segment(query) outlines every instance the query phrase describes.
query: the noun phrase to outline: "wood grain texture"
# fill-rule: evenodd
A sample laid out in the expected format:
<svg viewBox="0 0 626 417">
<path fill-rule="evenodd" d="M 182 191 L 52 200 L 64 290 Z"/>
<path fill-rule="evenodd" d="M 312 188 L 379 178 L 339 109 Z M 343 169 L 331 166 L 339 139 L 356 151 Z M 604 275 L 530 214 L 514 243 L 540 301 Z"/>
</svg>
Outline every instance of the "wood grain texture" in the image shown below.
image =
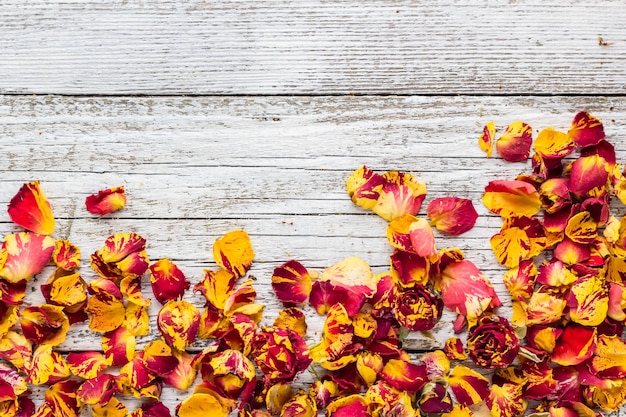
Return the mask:
<svg viewBox="0 0 626 417">
<path fill-rule="evenodd" d="M 254 275 L 259 302 L 267 304 L 263 323 L 270 324 L 281 307 L 271 292 L 270 279 L 274 267 L 295 258 L 311 269 L 320 270 L 352 254 L 368 261 L 376 273 L 386 271 L 391 250 L 385 239 L 386 222 L 353 205 L 345 192 L 344 183 L 351 171 L 364 164 L 378 171 L 396 169 L 411 172 L 426 183 L 429 191 L 425 204 L 437 197 L 454 195 L 471 198 L 481 215 L 474 230 L 456 238 L 437 233 L 437 247 L 459 247 L 493 282 L 504 304 L 498 313 L 510 317 L 510 300 L 501 278 L 503 270 L 496 262 L 487 240 L 501 227 L 500 218 L 489 214 L 479 201 L 485 185 L 492 179 L 512 178 L 530 169 L 530 163 L 507 163 L 496 157 L 488 160 L 478 148 L 477 138 L 485 122 L 493 120 L 500 131 L 514 120 L 525 120 L 537 131 L 548 126 L 566 131 L 575 112 L 586 109 L 604 121 L 608 139 L 615 144 L 620 163 L 626 161 L 626 98 L 612 97 L 197 97 L 125 98 L 0 96 L 0 148 L 5 158 L 0 166 L 0 206 L 5 206 L 23 182 L 39 178 L 57 217 L 56 238 L 67 238 L 81 247 L 84 266 L 79 271 L 89 281 L 96 276 L 87 265 L 89 254 L 101 247 L 107 235 L 134 230 L 147 239 L 150 260 L 168 257 L 180 266 L 194 285 L 201 279 L 204 268 L 215 268 L 210 247 L 216 238 L 233 229 L 242 228 L 249 232 L 257 257 L 250 273 Z M 96 219 L 84 210 L 84 197 L 100 189 L 125 184 L 129 198 L 127 207 L 115 214 Z M 415 333 L 409 334 L 405 346 L 414 352 L 436 349 L 453 334 L 450 324 L 455 315 L 448 311 L 430 337 Z M 100 349 L 100 338 L 84 325 L 76 325 L 60 349 L 64 351 Z M 319 340 L 323 320 L 309 309 L 306 316 L 309 323 L 308 343 Z M 28 305 L 43 302 L 36 290 L 52 270 L 48 269 L 33 279 L 27 300 Z M 166 389 L 162 398 L 171 409 L 190 393 Z M 159 335 L 154 322 L 159 306 L 156 300 L 151 307 L 152 333 L 138 342 L 140 347 Z M 0 233 L 17 231 L 5 211 L 0 211 Z M 201 296 L 189 293 L 185 298 L 202 307 Z M 626 211 L 622 204 L 614 204 L 614 214 L 621 217 Z M 199 340 L 192 350 L 201 349 L 208 342 Z M 306 372 L 300 382 L 308 382 L 313 377 Z M 146 279 L 143 294 L 151 297 Z M 34 392 L 41 400 L 42 390 Z"/>
<path fill-rule="evenodd" d="M 358 1 L 296 0 L 223 0 L 219 1 L 121 0 L 101 2 L 38 0 L 31 1 L 5 0 L 0 11 L 0 94 L 155 94 L 159 95 L 336 94 L 597 94 L 624 95 L 626 91 L 626 9 L 620 0 L 539 2 L 532 0 L 478 2 L 469 0 L 432 2 L 389 0 Z M 612 45 L 600 46 L 598 36 Z"/>
</svg>

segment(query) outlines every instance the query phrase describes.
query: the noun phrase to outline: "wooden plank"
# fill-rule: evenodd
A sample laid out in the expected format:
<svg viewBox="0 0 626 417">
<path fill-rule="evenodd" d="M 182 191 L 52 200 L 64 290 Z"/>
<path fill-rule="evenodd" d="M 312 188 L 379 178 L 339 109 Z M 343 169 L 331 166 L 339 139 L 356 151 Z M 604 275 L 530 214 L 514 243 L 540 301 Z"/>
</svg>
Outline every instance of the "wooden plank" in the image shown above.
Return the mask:
<svg viewBox="0 0 626 417">
<path fill-rule="evenodd" d="M 485 4 L 469 0 L 427 2 L 390 0 L 329 2 L 324 0 L 191 1 L 151 0 L 94 2 L 40 0 L 27 2 L 6 0 L 0 14 L 0 93 L 11 94 L 228 94 L 512 94 L 624 94 L 626 90 L 626 10 L 620 0 L 543 2 L 499 0 Z M 608 46 L 600 46 L 598 36 L 602 37 Z"/>
<path fill-rule="evenodd" d="M 96 276 L 88 266 L 88 258 L 111 233 L 136 231 L 147 239 L 150 260 L 169 257 L 179 265 L 194 284 L 202 278 L 204 268 L 215 268 L 210 248 L 214 240 L 231 229 L 242 228 L 250 233 L 257 256 L 252 272 L 259 301 L 267 304 L 263 324 L 270 324 L 281 307 L 271 292 L 270 278 L 274 268 L 289 259 L 297 259 L 311 269 L 320 270 L 350 255 L 360 256 L 378 272 L 386 271 L 391 250 L 385 238 L 386 222 L 353 205 L 343 187 L 349 172 L 365 163 L 378 171 L 396 169 L 409 171 L 427 183 L 429 192 L 425 204 L 438 196 L 457 195 L 472 198 L 481 216 L 474 230 L 455 238 L 437 233 L 437 247 L 459 247 L 492 280 L 504 305 L 498 313 L 510 317 L 510 299 L 501 279 L 502 269 L 497 263 L 487 240 L 500 228 L 500 218 L 489 214 L 479 201 L 485 185 L 492 179 L 511 178 L 530 169 L 530 164 L 509 164 L 496 157 L 487 160 L 475 141 L 485 122 L 493 119 L 501 132 L 512 120 L 525 120 L 537 130 L 549 126 L 566 131 L 575 112 L 587 109 L 603 120 L 609 138 L 616 146 L 619 162 L 625 160 L 626 98 L 612 97 L 325 97 L 100 98 L 0 96 L 0 149 L 5 156 L 0 169 L 0 206 L 5 206 L 23 182 L 39 178 L 52 204 L 57 221 L 56 238 L 68 238 L 83 248 L 81 274 L 89 281 Z M 85 196 L 102 188 L 122 184 L 127 187 L 130 202 L 122 212 L 99 219 L 89 215 L 82 206 Z M 414 351 L 437 349 L 453 334 L 450 324 L 455 315 L 447 311 L 430 338 L 416 333 L 409 334 L 405 347 Z M 64 351 L 100 349 L 100 339 L 84 325 L 76 325 L 60 349 Z M 319 339 L 323 320 L 308 308 L 309 344 Z M 190 393 L 166 389 L 162 398 L 171 409 Z M 159 306 L 156 300 L 150 308 L 152 333 L 138 342 L 140 347 L 159 335 L 154 322 Z M 19 230 L 4 211 L 0 212 L 0 233 Z M 51 273 L 50 267 L 33 279 L 31 286 L 35 290 Z M 39 304 L 42 300 L 37 291 L 29 291 L 27 304 Z M 201 308 L 201 295 L 188 293 L 185 297 Z M 624 215 L 624 206 L 615 204 L 615 215 Z M 150 289 L 144 277 L 144 294 L 150 297 Z M 37 389 L 34 395 L 40 402 L 44 391 Z M 300 382 L 310 381 L 313 375 L 305 373 Z M 193 351 L 209 343 L 199 340 Z M 138 403 L 129 401 L 132 410 Z"/>
</svg>

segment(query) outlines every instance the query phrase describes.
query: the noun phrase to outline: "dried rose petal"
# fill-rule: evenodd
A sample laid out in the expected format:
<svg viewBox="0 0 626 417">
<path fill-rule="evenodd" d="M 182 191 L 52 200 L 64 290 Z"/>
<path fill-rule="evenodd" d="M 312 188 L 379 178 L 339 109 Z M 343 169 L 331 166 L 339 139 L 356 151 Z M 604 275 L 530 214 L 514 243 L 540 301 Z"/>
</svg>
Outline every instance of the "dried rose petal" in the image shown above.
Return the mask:
<svg viewBox="0 0 626 417">
<path fill-rule="evenodd" d="M 433 263 L 431 260 L 417 254 L 396 249 L 390 257 L 391 270 L 392 274 L 389 278 L 391 281 L 386 284 L 383 280 L 383 284 L 388 285 L 397 283 L 403 287 L 410 287 L 416 285 L 425 285 L 428 281 L 430 277 L 431 267 Z M 377 293 L 382 290 L 380 281 L 379 280 Z M 388 286 L 387 290 L 392 290 Z"/>
<path fill-rule="evenodd" d="M 318 414 L 317 404 L 305 391 L 298 391 L 284 406 L 280 415 L 282 417 L 316 417 Z"/>
<path fill-rule="evenodd" d="M 213 255 L 216 263 L 229 272 L 238 278 L 244 276 L 250 268 L 255 255 L 248 234 L 242 230 L 236 230 L 228 233 L 216 240 L 213 246 Z"/>
<path fill-rule="evenodd" d="M 490 390 L 486 402 L 493 416 L 498 417 L 513 417 L 522 415 L 525 411 L 527 407 L 527 401 L 522 398 L 522 386 L 518 384 L 505 383 L 501 386 L 494 384 L 490 386 Z"/>
<path fill-rule="evenodd" d="M 346 182 L 346 189 L 353 202 L 357 205 L 365 209 L 372 209 L 378 200 L 384 181 L 383 177 L 364 166 L 363 166 L 352 173 Z"/>
<path fill-rule="evenodd" d="M 311 362 L 311 358 L 309 356 L 307 344 L 302 337 L 293 331 L 284 329 L 264 327 L 261 331 L 257 333 L 252 342 L 252 352 L 253 358 L 258 367 L 265 374 L 264 381 L 266 386 L 274 384 L 278 382 L 291 382 L 297 375 L 308 367 Z"/>
<path fill-rule="evenodd" d="M 125 309 L 121 292 L 114 282 L 107 280 L 109 279 L 99 278 L 89 283 L 89 292 L 92 294 L 88 301 L 86 311 L 90 320 L 89 329 L 99 332 L 108 332 L 116 329 L 121 326 L 124 321 L 125 315 Z"/>
<path fill-rule="evenodd" d="M 227 417 L 232 410 L 224 406 L 217 395 L 206 393 L 194 393 L 176 406 L 176 415 L 179 417 L 200 417 L 209 415 L 212 417 Z"/>
<path fill-rule="evenodd" d="M 80 248 L 74 245 L 68 240 L 57 240 L 55 243 L 55 247 L 52 256 L 53 261 L 57 266 L 66 270 L 74 270 L 80 266 Z"/>
<path fill-rule="evenodd" d="M 591 360 L 591 372 L 601 378 L 617 379 L 626 377 L 626 343 L 617 336 L 609 336 L 600 334 L 597 337 L 596 347 Z"/>
<path fill-rule="evenodd" d="M 60 353 L 52 350 L 52 345 L 39 345 L 34 351 L 30 368 L 27 369 L 28 381 L 32 384 L 38 385 L 55 382 L 66 378 L 70 376 L 71 372 L 66 361 Z"/>
<path fill-rule="evenodd" d="M 448 378 L 449 388 L 460 405 L 469 406 L 476 404 L 484 400 L 489 395 L 489 382 L 484 376 L 473 370 L 464 366 L 459 365 L 452 370 Z"/>
<path fill-rule="evenodd" d="M 532 129 L 528 124 L 518 121 L 510 124 L 500 138 L 496 141 L 496 149 L 503 159 L 510 162 L 518 162 L 527 160 L 530 154 L 530 150 L 532 143 Z"/>
<path fill-rule="evenodd" d="M 84 307 L 87 301 L 87 286 L 85 282 L 78 273 L 72 273 L 58 267 L 57 269 L 48 279 L 45 283 L 41 285 L 41 290 L 48 303 L 63 306 L 66 313 L 72 313 L 76 312 Z"/>
<path fill-rule="evenodd" d="M 415 393 L 419 392 L 428 380 L 427 377 L 427 367 L 424 365 L 411 363 L 400 359 L 389 359 L 380 374 L 380 378 L 385 381 L 396 389 L 410 393 Z"/>
<path fill-rule="evenodd" d="M 368 404 L 362 396 L 357 394 L 351 395 L 333 400 L 326 408 L 326 415 L 329 417 L 333 416 L 336 417 L 370 417 L 368 410 Z"/>
<path fill-rule="evenodd" d="M 372 207 L 372 211 L 387 221 L 391 221 L 406 214 L 416 215 L 419 211 L 426 194 L 426 185 L 409 174 L 395 171 L 383 173 L 382 177 L 384 181 L 376 204 Z"/>
<path fill-rule="evenodd" d="M 421 393 L 421 397 L 419 400 L 419 405 L 421 410 L 426 413 L 432 414 L 447 413 L 453 410 L 452 400 L 447 391 L 445 386 L 440 383 L 428 383 L 423 389 Z"/>
<path fill-rule="evenodd" d="M 32 351 L 33 347 L 31 342 L 23 335 L 14 331 L 8 331 L 0 340 L 0 358 L 10 363 L 18 370 L 23 372 L 31 367 Z M 17 321 L 17 313 L 16 315 L 16 323 Z"/>
<path fill-rule="evenodd" d="M 128 410 L 124 403 L 120 402 L 116 397 L 112 397 L 109 401 L 104 404 L 97 404 L 93 405 L 92 410 L 93 417 L 128 417 Z"/>
<path fill-rule="evenodd" d="M 307 327 L 306 318 L 304 314 L 299 308 L 291 307 L 280 311 L 278 316 L 273 323 L 273 327 L 287 330 L 291 330 L 303 337 L 306 337 Z"/>
<path fill-rule="evenodd" d="M 71 373 L 83 379 L 91 379 L 96 377 L 105 369 L 109 366 L 109 361 L 101 352 L 93 351 L 88 351 L 86 352 L 70 352 L 67 356 L 67 360 Z"/>
<path fill-rule="evenodd" d="M 437 250 L 435 246 L 434 235 L 433 231 L 427 220 L 421 218 L 417 218 L 412 215 L 408 214 L 397 218 L 389 223 L 387 230 L 387 239 L 391 246 L 406 252 L 410 252 L 426 258 L 432 258 L 437 256 Z"/>
<path fill-rule="evenodd" d="M 205 297 L 208 303 L 212 306 L 217 309 L 223 310 L 227 300 L 233 291 L 237 281 L 237 277 L 223 269 L 221 269 L 216 272 L 209 270 L 204 270 L 205 275 L 203 280 L 198 283 L 194 288 L 194 292 L 201 292 Z"/>
<path fill-rule="evenodd" d="M 548 127 L 539 132 L 534 144 L 534 150 L 544 158 L 549 159 L 560 159 L 566 157 L 574 151 L 575 145 L 572 139 L 568 134 L 555 130 L 550 127 Z"/>
<path fill-rule="evenodd" d="M 490 211 L 503 217 L 520 216 L 533 216 L 538 213 L 541 207 L 541 201 L 537 190 L 530 184 L 524 181 L 512 180 L 498 180 L 490 182 L 486 187 L 482 199 L 483 203 Z"/>
<path fill-rule="evenodd" d="M 155 375 L 163 376 L 167 375 L 175 369 L 178 364 L 178 359 L 173 356 L 173 352 L 169 345 L 162 340 L 154 340 L 146 345 L 141 358 L 143 364 L 148 371 L 149 372 Z"/>
<path fill-rule="evenodd" d="M 107 333 L 102 337 L 102 346 L 106 357 L 112 366 L 122 366 L 131 360 L 135 354 L 135 344 L 136 340 L 134 335 L 130 331 L 123 327 L 120 327 L 115 330 Z"/>
<path fill-rule="evenodd" d="M 341 357 L 345 348 L 351 344 L 354 336 L 354 327 L 351 319 L 342 304 L 334 304 L 329 310 L 325 322 L 323 336 L 320 344 L 311 348 L 309 352 L 311 359 L 319 363 L 336 360 Z"/>
<path fill-rule="evenodd" d="M 185 351 L 177 351 L 175 350 L 171 352 L 178 362 L 175 368 L 171 372 L 161 376 L 165 384 L 182 391 L 189 389 L 193 384 L 196 378 L 197 370 L 192 364 L 193 360 L 193 356 Z"/>
<path fill-rule="evenodd" d="M 187 347 L 192 345 L 198 331 L 200 322 L 200 313 L 198 309 L 189 302 L 182 300 L 172 300 L 163 306 L 158 313 L 157 324 L 160 332 L 168 344 L 181 351 Z"/>
<path fill-rule="evenodd" d="M 2 303 L 0 306 L 0 335 L 3 336 L 8 333 L 11 329 L 19 320 L 19 310 L 18 306 L 14 305 L 10 305 Z"/>
<path fill-rule="evenodd" d="M 526 324 L 529 326 L 541 324 L 550 324 L 560 319 L 567 302 L 561 298 L 560 294 L 552 292 L 544 288 L 540 288 L 534 292 L 528 302 L 526 310 L 527 315 Z"/>
<path fill-rule="evenodd" d="M 364 296 L 369 297 L 375 293 L 377 286 L 376 280 L 370 266 L 364 261 L 356 256 L 352 256 L 336 263 L 323 270 L 320 280 L 326 281 L 346 287 L 355 292 L 361 292 Z"/>
<path fill-rule="evenodd" d="M 606 161 L 601 157 L 597 155 L 592 155 L 585 157 L 581 157 L 575 160 L 571 165 L 569 185 L 570 192 L 581 197 L 594 196 L 598 196 L 606 192 L 609 179 L 610 168 Z"/>
<path fill-rule="evenodd" d="M 609 299 L 608 294 L 608 288 L 602 276 L 596 275 L 592 275 L 580 278 L 572 285 L 567 304 L 570 309 L 570 317 L 573 322 L 586 326 L 598 326 L 605 320 L 608 310 Z"/>
<path fill-rule="evenodd" d="M 254 379 L 255 375 L 255 368 L 253 362 L 237 350 L 228 349 L 217 353 L 211 357 L 205 367 L 201 367 L 202 376 L 204 381 L 209 381 L 222 392 L 227 396 L 231 398 L 237 398 Z"/>
<path fill-rule="evenodd" d="M 44 305 L 28 307 L 22 311 L 20 322 L 21 329 L 25 337 L 35 344 L 48 344 L 54 346 L 64 342 L 70 325 L 67 317 L 63 311 L 63 307 L 46 304 L 42 304 Z"/>
<path fill-rule="evenodd" d="M 185 291 L 190 288 L 190 283 L 186 278 L 182 271 L 173 263 L 168 259 L 162 259 L 149 266 L 150 274 L 150 280 L 154 296 L 162 305 L 168 301 L 180 298 L 184 295 Z"/>
<path fill-rule="evenodd" d="M 91 266 L 101 277 L 117 281 L 130 276 L 140 276 L 147 270 L 149 263 L 146 251 L 146 243 L 145 239 L 135 233 L 120 233 L 111 236 L 106 239 L 103 247 L 91 255 Z"/>
<path fill-rule="evenodd" d="M 35 233 L 43 235 L 49 235 L 53 233 L 55 225 L 55 220 L 49 203 L 45 195 L 41 189 L 39 181 L 32 181 L 34 182 L 25 183 L 11 200 L 8 207 L 8 212 L 10 217 L 13 222 L 22 227 Z"/>
<path fill-rule="evenodd" d="M 602 122 L 594 116 L 586 112 L 580 112 L 575 115 L 568 134 L 572 139 L 575 145 L 579 147 L 584 147 L 596 145 L 605 138 Z"/>
<path fill-rule="evenodd" d="M 534 288 L 538 273 L 537 267 L 532 260 L 524 260 L 526 261 L 521 261 L 517 267 L 511 269 L 504 273 L 503 278 L 503 282 L 510 293 L 513 299 L 530 298 Z"/>
<path fill-rule="evenodd" d="M 86 196 L 85 203 L 86 208 L 90 213 L 102 216 L 118 210 L 124 207 L 126 203 L 126 198 L 124 186 L 120 186 L 102 190 L 101 190 L 96 194 Z"/>
<path fill-rule="evenodd" d="M 470 359 L 479 366 L 490 369 L 499 368 L 504 368 L 511 364 L 516 358 L 520 348 L 520 341 L 512 325 L 504 317 L 492 316 L 484 316 L 478 321 L 477 325 L 469 329 L 467 340 L 467 347 Z"/>
<path fill-rule="evenodd" d="M 50 259 L 54 249 L 54 241 L 51 237 L 28 232 L 18 232 L 20 233 L 9 234 L 5 236 L 0 252 L 0 258 L 5 257 L 4 264 L 0 263 L 0 276 L 10 283 L 15 284 L 25 280 L 29 280 L 43 269 Z"/>
<path fill-rule="evenodd" d="M 279 300 L 284 303 L 293 303 L 297 304 L 304 303 L 309 296 L 312 288 L 312 280 L 306 268 L 297 261 L 291 260 L 274 269 L 272 277 L 272 287 Z"/>
<path fill-rule="evenodd" d="M 493 149 L 495 138 L 496 130 L 494 122 L 490 121 L 485 125 L 483 129 L 483 133 L 479 136 L 478 141 L 481 150 L 486 152 L 488 158 L 491 157 Z"/>
<path fill-rule="evenodd" d="M 494 252 L 500 263 L 510 268 L 518 267 L 521 261 L 528 260 L 539 254 L 545 249 L 546 243 L 546 238 L 545 231 L 539 220 L 535 217 L 517 216 L 513 216 L 505 219 L 500 232 L 496 234 L 490 239 L 490 243 Z"/>
<path fill-rule="evenodd" d="M 453 360 L 464 360 L 468 358 L 468 355 L 465 350 L 463 344 L 463 342 L 460 338 L 453 337 L 446 340 L 444 347 L 444 351 L 448 359 Z"/>
<path fill-rule="evenodd" d="M 595 350 L 597 332 L 596 328 L 577 325 L 575 324 L 568 324 L 556 341 L 555 347 L 550 360 L 563 366 L 573 365 L 577 365 L 583 362 L 592 356 Z"/>
<path fill-rule="evenodd" d="M 82 382 L 69 379 L 52 384 L 45 393 L 44 398 L 45 404 L 49 405 L 53 415 L 56 417 L 79 417 L 79 407 L 76 392 Z"/>
<path fill-rule="evenodd" d="M 468 231 L 473 228 L 478 217 L 478 214 L 475 209 L 471 200 L 457 197 L 446 197 L 434 199 L 428 206 L 427 215 L 430 220 L 430 224 L 435 226 L 439 230 L 454 235 L 459 235 Z"/>
</svg>

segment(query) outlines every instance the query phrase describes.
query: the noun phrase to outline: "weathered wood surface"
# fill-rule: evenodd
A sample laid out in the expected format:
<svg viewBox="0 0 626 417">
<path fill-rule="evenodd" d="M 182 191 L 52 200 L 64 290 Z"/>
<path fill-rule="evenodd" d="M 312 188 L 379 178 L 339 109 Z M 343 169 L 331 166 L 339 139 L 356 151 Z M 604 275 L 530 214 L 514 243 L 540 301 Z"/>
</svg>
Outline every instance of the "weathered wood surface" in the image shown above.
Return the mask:
<svg viewBox="0 0 626 417">
<path fill-rule="evenodd" d="M 194 285 L 201 279 L 203 268 L 214 268 L 211 249 L 214 239 L 233 229 L 243 228 L 250 234 L 257 257 L 250 274 L 255 275 L 259 301 L 267 304 L 264 323 L 271 323 L 280 307 L 269 285 L 273 268 L 292 258 L 310 268 L 320 270 L 352 254 L 368 261 L 376 272 L 386 271 L 391 250 L 385 239 L 386 222 L 352 204 L 343 187 L 350 172 L 364 164 L 378 171 L 397 169 L 410 172 L 426 182 L 429 191 L 424 206 L 434 198 L 450 195 L 471 198 L 481 216 L 474 230 L 455 238 L 437 233 L 437 247 L 458 247 L 488 275 L 505 305 L 498 312 L 510 317 L 510 301 L 501 279 L 503 269 L 498 265 L 487 241 L 501 226 L 500 218 L 489 214 L 479 201 L 485 185 L 492 179 L 512 178 L 530 169 L 530 163 L 507 163 L 498 158 L 487 159 L 477 146 L 477 138 L 485 122 L 493 119 L 500 130 L 515 120 L 524 120 L 537 130 L 550 126 L 564 131 L 577 111 L 588 110 L 604 121 L 608 139 L 617 146 L 618 161 L 626 162 L 626 98 L 612 97 L 333 97 L 125 98 L 0 96 L 0 148 L 4 156 L 0 171 L 0 206 L 5 206 L 23 182 L 39 178 L 57 217 L 56 238 L 67 238 L 81 247 L 84 266 L 79 270 L 87 281 L 95 277 L 88 265 L 88 258 L 111 233 L 134 231 L 147 238 L 150 260 L 168 257 L 180 266 Z M 102 188 L 125 184 L 129 199 L 127 207 L 116 214 L 94 219 L 84 208 L 84 197 Z M 436 349 L 453 334 L 450 323 L 455 315 L 447 313 L 435 330 L 433 339 L 411 332 L 406 347 L 416 351 Z M 99 350 L 100 337 L 82 325 L 73 327 L 62 350 Z M 309 343 L 320 339 L 322 319 L 308 310 Z M 172 408 L 188 394 L 166 389 L 162 399 Z M 0 233 L 17 231 L 5 211 L 0 211 Z M 151 306 L 152 334 L 141 341 L 141 345 L 159 336 L 154 320 L 159 304 Z M 31 281 L 34 289 L 48 277 L 49 269 Z M 37 304 L 42 301 L 37 291 L 29 292 L 28 303 Z M 188 294 L 188 299 L 200 306 L 203 302 L 199 295 Z M 626 210 L 618 203 L 613 213 L 621 216 Z M 146 280 L 145 296 L 152 296 Z"/>
<path fill-rule="evenodd" d="M 459 1 L 339 0 L 254 0 L 187 1 L 163 0 L 114 0 L 102 2 L 35 0 L 4 0 L 0 12 L 0 94 L 156 94 L 160 95 L 265 94 L 438 94 L 626 94 L 626 9 L 622 0 L 577 1 Z"/>
</svg>

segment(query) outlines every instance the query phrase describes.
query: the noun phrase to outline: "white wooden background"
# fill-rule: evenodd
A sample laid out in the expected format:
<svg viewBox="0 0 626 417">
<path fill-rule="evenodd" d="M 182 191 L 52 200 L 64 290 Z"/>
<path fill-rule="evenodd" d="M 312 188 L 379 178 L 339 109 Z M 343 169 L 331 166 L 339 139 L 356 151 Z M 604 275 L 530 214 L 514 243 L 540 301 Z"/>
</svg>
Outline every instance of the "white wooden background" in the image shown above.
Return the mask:
<svg viewBox="0 0 626 417">
<path fill-rule="evenodd" d="M 56 238 L 68 238 L 82 248 L 85 279 L 94 278 L 87 259 L 111 233 L 134 231 L 147 238 L 150 260 L 168 257 L 180 266 L 194 285 L 202 277 L 202 269 L 214 267 L 210 248 L 216 237 L 240 227 L 250 233 L 257 256 L 252 271 L 260 301 L 266 303 L 265 320 L 271 324 L 279 308 L 269 285 L 273 268 L 292 258 L 318 271 L 352 254 L 362 257 L 379 273 L 387 268 L 390 249 L 385 238 L 386 222 L 354 206 L 343 189 L 348 174 L 363 164 L 377 171 L 407 170 L 428 184 L 427 202 L 449 194 L 473 199 L 481 216 L 474 230 L 455 238 L 437 235 L 437 247 L 458 246 L 492 279 L 504 304 L 499 313 L 510 315 L 509 297 L 488 240 L 502 224 L 479 203 L 483 188 L 492 179 L 511 178 L 530 169 L 530 164 L 509 164 L 496 157 L 487 160 L 476 144 L 483 125 L 492 119 L 501 130 L 515 119 L 529 123 L 537 131 L 549 125 L 566 131 L 574 114 L 585 109 L 600 118 L 621 162 L 626 162 L 626 9 L 624 1 L 367 1 L 108 0 L 104 1 L 3 0 L 0 5 L 0 204 L 4 208 L 22 183 L 39 178 L 57 217 Z M 93 218 L 84 209 L 84 197 L 102 188 L 125 184 L 129 203 L 123 211 L 101 219 Z M 416 351 L 440 348 L 451 333 L 452 314 L 446 314 L 434 332 L 436 340 L 411 334 L 407 346 Z M 99 349 L 101 339 L 83 326 L 74 326 L 62 350 Z M 173 409 L 187 394 L 165 389 L 162 400 Z M 321 321 L 310 313 L 309 343 L 320 338 Z M 3 234 L 16 231 L 5 210 L 0 210 L 0 229 Z M 35 288 L 47 278 L 47 270 L 32 281 Z M 31 292 L 27 303 L 41 303 L 36 292 Z M 153 333 L 144 343 L 158 335 L 153 321 Z M 202 298 L 189 294 L 199 306 Z M 626 211 L 616 206 L 618 216 Z"/>
</svg>

